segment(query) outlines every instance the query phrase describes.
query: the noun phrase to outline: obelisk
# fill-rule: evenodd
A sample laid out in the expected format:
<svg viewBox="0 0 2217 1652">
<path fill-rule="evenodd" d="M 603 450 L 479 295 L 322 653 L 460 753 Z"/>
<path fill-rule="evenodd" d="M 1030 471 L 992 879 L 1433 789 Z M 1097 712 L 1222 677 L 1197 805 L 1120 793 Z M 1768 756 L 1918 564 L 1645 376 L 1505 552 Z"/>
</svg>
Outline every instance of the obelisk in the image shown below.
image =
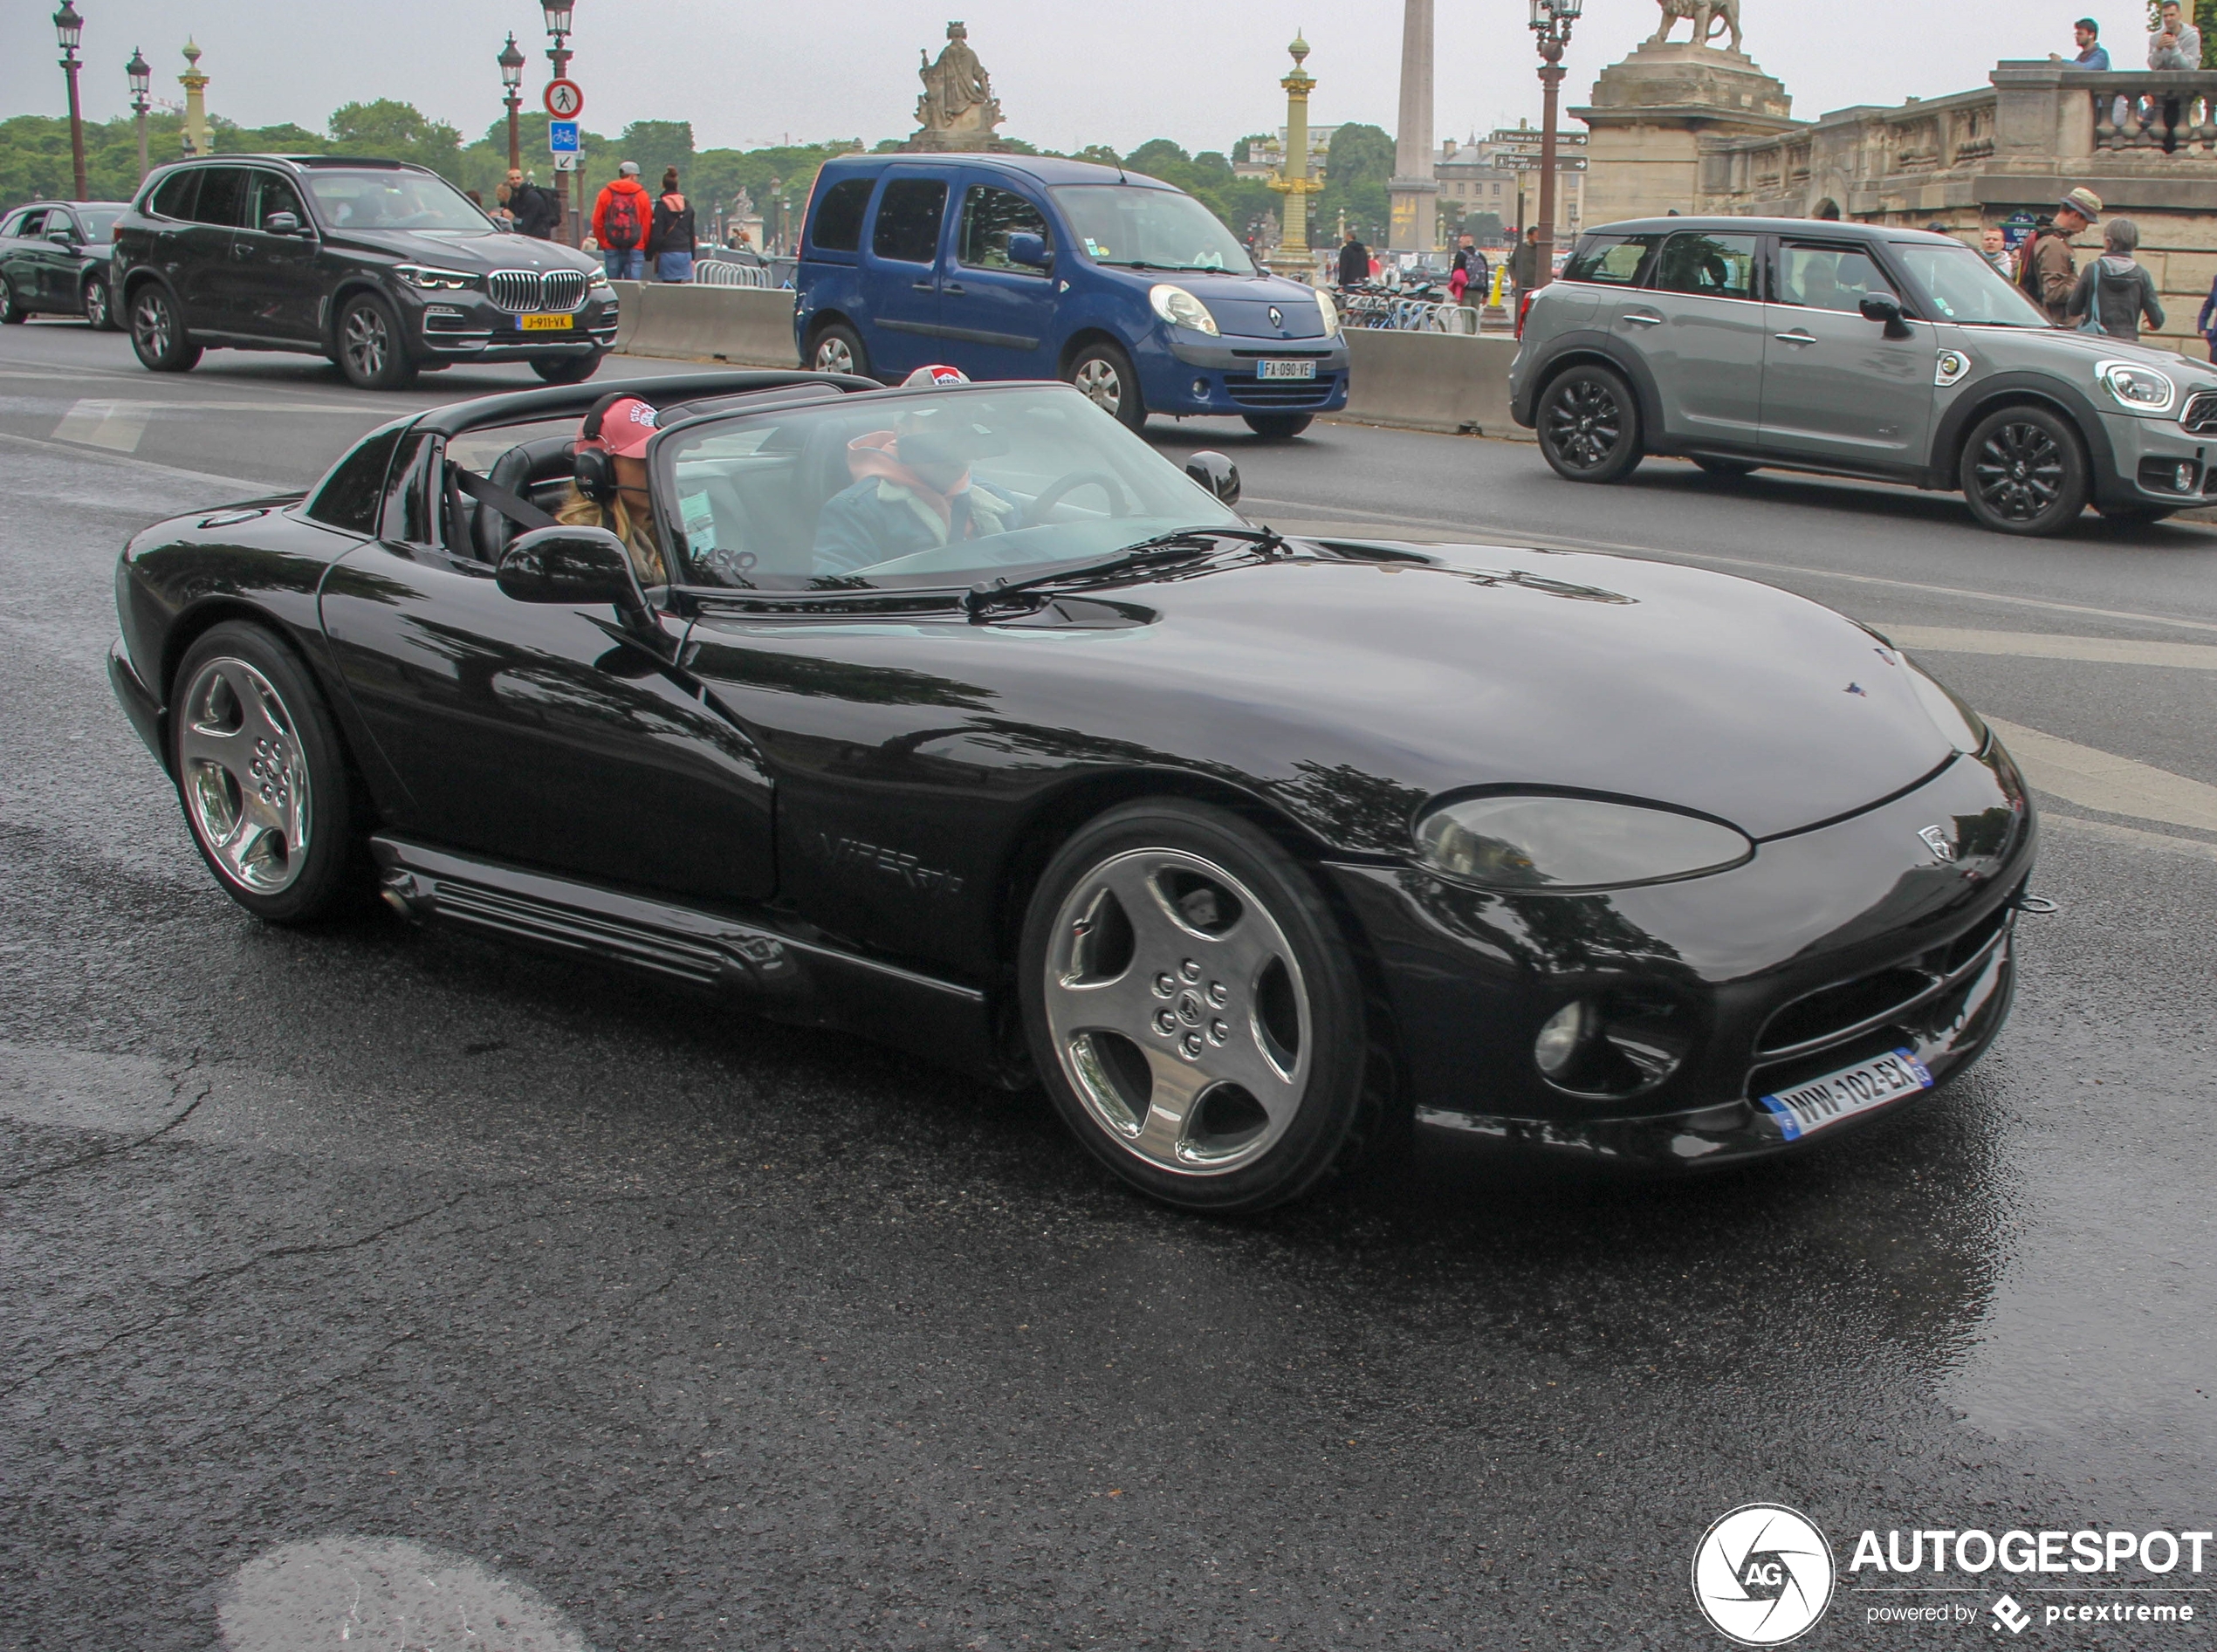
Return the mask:
<svg viewBox="0 0 2217 1652">
<path fill-rule="evenodd" d="M 1434 0 L 1405 0 L 1395 175 L 1389 186 L 1390 200 L 1390 251 L 1430 252 L 1438 250 L 1437 181 L 1434 169 Z"/>
</svg>

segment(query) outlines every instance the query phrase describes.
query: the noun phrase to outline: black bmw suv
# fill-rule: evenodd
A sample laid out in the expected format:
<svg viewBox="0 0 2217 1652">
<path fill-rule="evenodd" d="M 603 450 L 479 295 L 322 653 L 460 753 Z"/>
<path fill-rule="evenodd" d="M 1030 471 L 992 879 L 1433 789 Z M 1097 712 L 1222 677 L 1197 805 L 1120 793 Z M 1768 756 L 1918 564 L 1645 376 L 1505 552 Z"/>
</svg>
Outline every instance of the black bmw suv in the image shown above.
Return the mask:
<svg viewBox="0 0 2217 1652">
<path fill-rule="evenodd" d="M 477 206 L 433 172 L 408 163 L 319 155 L 220 155 L 170 166 L 152 174 L 114 230 L 112 286 L 140 360 L 152 371 L 189 371 L 207 346 L 308 352 L 334 359 L 351 381 L 366 388 L 402 388 L 419 372 L 458 361 L 527 360 L 547 382 L 572 383 L 591 377 L 616 336 L 618 297 L 591 257 L 566 247 L 502 231 Z"/>
</svg>

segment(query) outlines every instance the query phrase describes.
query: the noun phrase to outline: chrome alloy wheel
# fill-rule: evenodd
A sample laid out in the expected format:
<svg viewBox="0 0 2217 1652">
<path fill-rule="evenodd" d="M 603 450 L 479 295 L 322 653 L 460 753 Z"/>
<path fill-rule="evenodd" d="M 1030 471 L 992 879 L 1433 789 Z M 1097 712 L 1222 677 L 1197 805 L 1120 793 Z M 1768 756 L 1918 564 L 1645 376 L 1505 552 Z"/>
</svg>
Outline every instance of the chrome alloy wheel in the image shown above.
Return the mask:
<svg viewBox="0 0 2217 1652">
<path fill-rule="evenodd" d="M 363 303 L 356 305 L 345 317 L 342 328 L 341 347 L 358 380 L 365 381 L 375 380 L 384 374 L 388 360 L 394 347 L 390 332 L 382 312 L 374 304 Z"/>
<path fill-rule="evenodd" d="M 1280 1140 L 1303 1100 L 1312 1066 L 1313 1017 L 1300 964 L 1283 929 L 1246 887 L 1209 860 L 1179 850 L 1152 847 L 1115 855 L 1092 868 L 1063 900 L 1048 942 L 1044 997 L 1047 1021 L 1063 1073 L 1091 1118 L 1125 1150 L 1152 1167 L 1189 1177 L 1222 1175 L 1258 1161 Z"/>
<path fill-rule="evenodd" d="M 1112 415 L 1119 415 L 1123 401 L 1124 390 L 1118 368 L 1109 361 L 1096 355 L 1081 363 L 1071 381 L 1096 404 Z"/>
<path fill-rule="evenodd" d="M 1973 474 L 1981 500 L 1998 518 L 2015 522 L 2031 521 L 2055 505 L 2063 489 L 2066 456 L 2054 437 L 2039 425 L 2027 422 L 2006 423 L 1992 432 L 1981 446 L 1973 464 Z"/>
<path fill-rule="evenodd" d="M 105 331 L 110 326 L 110 295 L 106 279 L 96 277 L 85 283 L 83 290 L 84 311 L 86 320 L 95 331 Z"/>
<path fill-rule="evenodd" d="M 1547 411 L 1547 433 L 1558 456 L 1575 469 L 1589 470 L 1601 466 L 1616 450 L 1623 436 L 1623 415 L 1616 397 L 1603 386 L 1581 379 L 1551 401 Z"/>
<path fill-rule="evenodd" d="M 856 370 L 853 352 L 845 339 L 836 334 L 828 334 L 818 340 L 814 353 L 813 371 L 854 375 Z"/>
<path fill-rule="evenodd" d="M 138 298 L 132 309 L 132 323 L 134 339 L 143 357 L 158 360 L 168 355 L 174 341 L 175 323 L 169 302 L 158 287 L 149 285 Z"/>
<path fill-rule="evenodd" d="M 202 665 L 182 698 L 178 749 L 182 791 L 191 824 L 211 857 L 238 886 L 256 895 L 275 895 L 292 886 L 305 864 L 313 817 L 307 766 L 292 716 L 266 676 L 242 659 L 219 655 Z"/>
</svg>

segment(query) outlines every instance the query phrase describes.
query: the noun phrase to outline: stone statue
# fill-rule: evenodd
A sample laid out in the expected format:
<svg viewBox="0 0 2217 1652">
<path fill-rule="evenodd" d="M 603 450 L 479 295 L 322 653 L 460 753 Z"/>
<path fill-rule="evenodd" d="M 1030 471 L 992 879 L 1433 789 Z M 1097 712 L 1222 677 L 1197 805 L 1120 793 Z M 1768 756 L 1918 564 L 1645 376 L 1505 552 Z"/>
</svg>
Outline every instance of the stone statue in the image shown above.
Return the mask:
<svg viewBox="0 0 2217 1652">
<path fill-rule="evenodd" d="M 1661 24 L 1649 44 L 1665 44 L 1676 21 L 1685 17 L 1693 23 L 1693 45 L 1705 46 L 1712 44 L 1720 26 L 1730 34 L 1729 51 L 1738 52 L 1742 49 L 1739 0 L 1658 0 L 1662 12 Z"/>
<path fill-rule="evenodd" d="M 918 72 L 925 88 L 916 108 L 920 140 L 936 139 L 949 146 L 985 144 L 1003 119 L 998 101 L 992 95 L 989 76 L 967 41 L 965 24 L 957 20 L 947 24 L 948 42 L 935 63 L 925 54 Z"/>
</svg>

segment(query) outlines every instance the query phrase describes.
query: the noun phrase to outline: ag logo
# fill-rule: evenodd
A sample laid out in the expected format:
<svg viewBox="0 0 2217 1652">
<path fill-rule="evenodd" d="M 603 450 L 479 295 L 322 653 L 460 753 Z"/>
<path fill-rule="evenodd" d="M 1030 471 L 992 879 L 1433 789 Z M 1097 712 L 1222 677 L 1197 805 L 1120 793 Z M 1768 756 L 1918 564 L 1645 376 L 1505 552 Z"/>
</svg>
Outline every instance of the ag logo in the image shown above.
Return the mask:
<svg viewBox="0 0 2217 1652">
<path fill-rule="evenodd" d="M 1944 827 L 1939 825 L 1932 825 L 1918 830 L 1918 834 L 1937 860 L 1942 863 L 1953 863 L 1957 858 L 1955 847 Z"/>
<path fill-rule="evenodd" d="M 1805 1516 L 1781 1505 L 1759 1503 L 1740 1506 L 1712 1525 L 1698 1546 L 1692 1567 L 1692 1590 L 1698 1604 L 1713 1626 L 1732 1641 L 1743 1645 L 1766 1647 L 1792 1642 L 1815 1624 L 1828 1607 L 1834 1586 L 1834 1559 L 1826 1539 Z"/>
</svg>

